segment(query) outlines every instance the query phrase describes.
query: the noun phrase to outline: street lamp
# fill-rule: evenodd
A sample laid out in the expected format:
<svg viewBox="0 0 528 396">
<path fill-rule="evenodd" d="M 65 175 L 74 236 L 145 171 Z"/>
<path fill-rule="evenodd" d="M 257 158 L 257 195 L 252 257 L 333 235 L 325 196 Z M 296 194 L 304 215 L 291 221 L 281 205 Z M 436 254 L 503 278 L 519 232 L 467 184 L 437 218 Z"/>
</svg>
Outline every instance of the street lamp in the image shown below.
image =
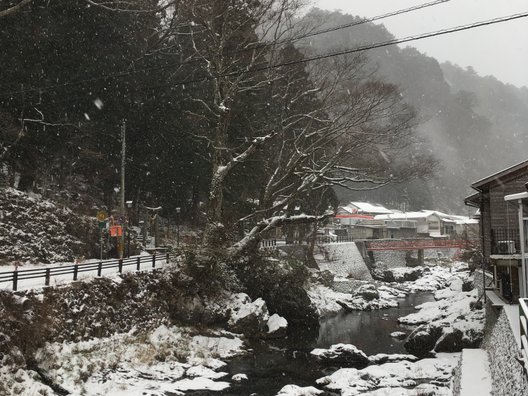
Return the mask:
<svg viewBox="0 0 528 396">
<path fill-rule="evenodd" d="M 180 215 L 181 209 L 180 207 L 176 207 L 177 219 L 176 218 L 177 226 L 177 247 L 179 247 L 180 231 Z"/>
</svg>

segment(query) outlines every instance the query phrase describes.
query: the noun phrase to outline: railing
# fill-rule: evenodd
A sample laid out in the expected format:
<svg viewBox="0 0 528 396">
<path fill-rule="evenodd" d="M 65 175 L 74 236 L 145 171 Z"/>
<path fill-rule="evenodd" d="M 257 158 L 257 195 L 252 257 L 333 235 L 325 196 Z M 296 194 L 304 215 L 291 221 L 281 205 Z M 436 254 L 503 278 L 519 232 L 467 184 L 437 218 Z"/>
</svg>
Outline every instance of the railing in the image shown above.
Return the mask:
<svg viewBox="0 0 528 396">
<path fill-rule="evenodd" d="M 491 231 L 491 254 L 516 254 L 520 253 L 521 249 L 520 244 L 520 235 L 518 229 L 511 229 L 502 227 L 500 228 L 493 228 Z"/>
<path fill-rule="evenodd" d="M 169 253 L 161 255 L 143 256 L 113 260 L 108 260 L 86 263 L 38 268 L 17 270 L 8 272 L 0 272 L 0 284 L 5 283 L 12 283 L 12 290 L 17 291 L 20 282 L 26 280 L 44 279 L 44 286 L 49 286 L 52 278 L 60 278 L 61 280 L 70 279 L 74 281 L 78 280 L 79 274 L 84 273 L 95 272 L 100 278 L 105 270 L 108 275 L 108 270 L 117 269 L 117 273 L 122 273 L 124 268 L 134 266 L 136 271 L 144 270 L 146 265 L 150 268 L 156 268 L 156 264 L 162 261 L 169 262 Z M 43 285 L 35 286 L 32 284 L 33 287 L 38 287 Z"/>
<path fill-rule="evenodd" d="M 465 240 L 448 240 L 426 239 L 418 239 L 416 240 L 394 240 L 372 241 L 366 242 L 366 247 L 368 251 L 389 250 L 406 250 L 429 249 L 458 248 L 456 249 L 467 248 L 469 245 L 469 241 Z"/>
<path fill-rule="evenodd" d="M 292 242 L 288 242 L 285 240 L 269 239 L 265 239 L 260 242 L 260 247 L 275 247 L 279 245 L 306 245 L 310 243 L 310 239 L 306 240 L 302 240 L 300 241 L 296 240 Z M 317 244 L 341 243 L 348 242 L 354 242 L 357 240 L 350 236 L 320 236 L 315 239 Z"/>
<path fill-rule="evenodd" d="M 519 300 L 520 325 L 521 352 L 521 357 L 524 363 L 524 370 L 525 374 L 528 374 L 528 298 L 523 298 Z"/>
</svg>

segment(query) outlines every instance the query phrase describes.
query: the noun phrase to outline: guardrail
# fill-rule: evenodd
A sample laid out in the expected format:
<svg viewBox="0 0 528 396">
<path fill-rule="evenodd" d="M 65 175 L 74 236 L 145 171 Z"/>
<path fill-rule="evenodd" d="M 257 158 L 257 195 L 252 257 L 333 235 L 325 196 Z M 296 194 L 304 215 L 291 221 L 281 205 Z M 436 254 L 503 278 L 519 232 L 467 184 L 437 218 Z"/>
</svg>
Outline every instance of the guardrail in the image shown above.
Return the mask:
<svg viewBox="0 0 528 396">
<path fill-rule="evenodd" d="M 134 266 L 136 271 L 140 271 L 141 269 L 145 269 L 145 264 L 148 264 L 149 268 L 156 268 L 156 264 L 162 261 L 169 262 L 169 253 L 161 255 L 143 256 L 113 260 L 106 260 L 88 263 L 83 263 L 70 265 L 54 266 L 31 269 L 24 269 L 6 272 L 0 272 L 0 284 L 12 282 L 12 291 L 17 291 L 20 282 L 25 280 L 44 279 L 44 286 L 49 286 L 51 279 L 59 277 L 63 280 L 65 276 L 71 275 L 73 282 L 78 280 L 79 274 L 83 273 L 94 272 L 100 277 L 105 270 L 113 269 L 117 269 L 117 273 L 122 273 L 124 268 Z"/>
<path fill-rule="evenodd" d="M 524 363 L 524 373 L 528 374 L 528 298 L 520 298 L 519 301 L 520 326 L 521 351 L 521 357 Z"/>
</svg>

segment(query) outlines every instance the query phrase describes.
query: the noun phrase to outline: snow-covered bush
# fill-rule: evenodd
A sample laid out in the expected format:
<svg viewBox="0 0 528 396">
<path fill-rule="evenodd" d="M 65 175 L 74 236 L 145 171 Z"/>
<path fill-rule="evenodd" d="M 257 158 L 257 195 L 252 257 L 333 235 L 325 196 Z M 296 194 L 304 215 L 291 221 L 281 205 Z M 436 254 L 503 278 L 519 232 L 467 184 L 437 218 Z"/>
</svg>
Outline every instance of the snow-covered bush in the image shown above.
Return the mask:
<svg viewBox="0 0 528 396">
<path fill-rule="evenodd" d="M 0 190 L 0 264 L 14 262 L 35 262 L 48 263 L 70 261 L 79 257 L 90 257 L 95 255 L 100 247 L 98 241 L 99 235 L 95 218 L 79 216 L 66 209 L 59 208 L 50 202 L 31 197 L 27 194 L 11 188 Z"/>
</svg>

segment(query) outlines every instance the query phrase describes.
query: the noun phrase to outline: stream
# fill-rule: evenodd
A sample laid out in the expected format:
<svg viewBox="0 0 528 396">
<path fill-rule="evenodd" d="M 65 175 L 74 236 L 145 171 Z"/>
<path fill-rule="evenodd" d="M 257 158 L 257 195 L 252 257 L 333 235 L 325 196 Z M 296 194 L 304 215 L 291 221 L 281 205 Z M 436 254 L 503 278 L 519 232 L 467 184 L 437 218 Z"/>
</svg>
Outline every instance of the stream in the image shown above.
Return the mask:
<svg viewBox="0 0 528 396">
<path fill-rule="evenodd" d="M 417 293 L 398 300 L 400 307 L 371 311 L 359 311 L 348 313 L 343 313 L 321 320 L 319 333 L 311 336 L 300 330 L 287 340 L 272 342 L 257 342 L 250 345 L 252 351 L 248 354 L 230 359 L 227 367 L 222 370 L 230 373 L 224 380 L 229 382 L 232 375 L 240 373 L 246 374 L 249 379 L 240 383 L 232 383 L 231 387 L 221 392 L 205 391 L 186 392 L 187 395 L 200 396 L 220 395 L 225 396 L 274 396 L 284 385 L 291 384 L 302 386 L 315 386 L 316 379 L 332 373 L 336 369 L 322 366 L 308 355 L 313 348 L 327 348 L 334 344 L 342 343 L 353 344 L 369 355 L 380 353 L 394 354 L 399 353 L 407 353 L 403 345 L 405 340 L 399 340 L 390 336 L 391 332 L 400 331 L 409 334 L 413 327 L 398 324 L 397 319 L 415 311 L 415 306 L 434 299 L 432 293 Z"/>
</svg>

